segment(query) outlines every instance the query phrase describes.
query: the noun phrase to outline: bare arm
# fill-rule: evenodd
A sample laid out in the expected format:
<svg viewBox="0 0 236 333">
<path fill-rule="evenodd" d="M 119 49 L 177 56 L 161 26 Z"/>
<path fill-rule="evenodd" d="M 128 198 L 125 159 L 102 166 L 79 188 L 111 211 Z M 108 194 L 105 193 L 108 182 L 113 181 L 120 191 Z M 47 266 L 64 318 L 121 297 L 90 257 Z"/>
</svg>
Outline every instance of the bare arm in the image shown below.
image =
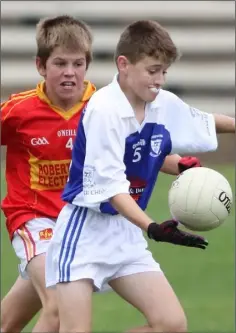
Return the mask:
<svg viewBox="0 0 236 333">
<path fill-rule="evenodd" d="M 151 219 L 146 214 L 136 203 L 130 195 L 125 193 L 123 194 L 118 194 L 111 198 L 110 202 L 117 211 L 131 222 L 146 232 L 149 238 L 159 242 L 166 242 L 178 245 L 194 247 L 204 249 L 207 247 L 208 243 L 204 238 L 199 236 L 186 233 L 177 228 L 178 224 L 176 221 L 170 220 L 164 222 L 160 224 L 156 223 Z"/>
<path fill-rule="evenodd" d="M 147 231 L 149 224 L 153 222 L 154 221 L 150 218 L 148 216 L 137 204 L 133 198 L 128 194 L 122 193 L 123 194 L 118 194 L 111 198 L 110 201 L 111 204 L 117 211 L 131 222 L 142 229 L 142 230 Z"/>
<path fill-rule="evenodd" d="M 216 132 L 219 133 L 235 133 L 235 118 L 220 114 L 214 114 L 216 128 Z"/>
<path fill-rule="evenodd" d="M 171 175 L 178 175 L 179 173 L 179 169 L 178 164 L 181 158 L 181 156 L 177 154 L 173 154 L 166 157 L 163 165 L 161 169 L 161 172 Z"/>
</svg>

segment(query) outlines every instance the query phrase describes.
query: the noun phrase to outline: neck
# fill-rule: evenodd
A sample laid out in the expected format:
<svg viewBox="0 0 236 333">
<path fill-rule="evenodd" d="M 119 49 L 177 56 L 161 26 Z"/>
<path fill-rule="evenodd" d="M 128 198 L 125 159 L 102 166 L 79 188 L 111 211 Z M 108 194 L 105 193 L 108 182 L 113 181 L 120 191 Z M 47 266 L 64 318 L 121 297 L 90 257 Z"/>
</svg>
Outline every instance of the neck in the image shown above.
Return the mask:
<svg viewBox="0 0 236 333">
<path fill-rule="evenodd" d="M 134 111 L 137 112 L 144 111 L 145 109 L 146 102 L 145 102 L 136 95 L 130 88 L 127 84 L 127 82 L 123 79 L 122 79 L 119 74 L 118 78 L 118 82 L 120 86 L 121 89 L 125 95 L 127 99 L 131 105 Z"/>
<path fill-rule="evenodd" d="M 145 117 L 145 108 L 146 102 L 145 102 L 138 97 L 129 87 L 126 82 L 118 77 L 118 82 L 120 86 L 121 89 L 125 95 L 130 104 L 133 109 L 136 118 L 140 125 L 142 123 Z"/>
<path fill-rule="evenodd" d="M 51 92 L 51 91 L 47 89 L 46 84 L 44 87 L 44 92 L 50 101 L 52 105 L 58 107 L 64 111 L 68 111 L 76 104 L 80 102 L 84 93 L 84 89 L 82 90 L 80 94 L 73 98 L 69 98 L 67 101 L 66 99 L 64 100 L 59 98 L 52 93 Z"/>
</svg>

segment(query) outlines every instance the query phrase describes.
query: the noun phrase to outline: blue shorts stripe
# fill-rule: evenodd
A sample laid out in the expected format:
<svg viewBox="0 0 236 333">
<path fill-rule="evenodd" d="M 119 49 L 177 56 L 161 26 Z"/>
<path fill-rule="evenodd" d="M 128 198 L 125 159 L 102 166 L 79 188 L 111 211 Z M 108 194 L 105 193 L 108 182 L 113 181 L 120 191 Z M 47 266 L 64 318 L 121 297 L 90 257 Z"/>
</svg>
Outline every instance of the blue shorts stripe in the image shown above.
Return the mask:
<svg viewBox="0 0 236 333">
<path fill-rule="evenodd" d="M 68 264 L 69 264 L 72 247 L 73 243 L 78 231 L 77 231 L 80 227 L 80 222 L 83 209 L 84 208 L 80 207 L 72 224 L 71 231 L 69 238 L 67 238 L 67 241 L 65 245 L 64 250 L 65 254 L 61 264 L 62 268 L 62 281 L 60 282 L 65 282 L 66 272 Z"/>
<path fill-rule="evenodd" d="M 60 281 L 64 279 L 62 275 L 61 264 L 64 251 L 66 241 L 70 231 L 72 223 L 74 216 L 78 209 L 78 207 L 75 207 L 72 212 L 69 219 L 64 235 L 62 242 L 60 253 L 59 260 L 59 277 Z"/>
<path fill-rule="evenodd" d="M 70 267 L 75 255 L 76 249 L 77 243 L 78 245 L 79 238 L 81 234 L 82 230 L 86 217 L 88 209 L 86 208 L 84 208 L 82 213 L 82 217 L 81 222 L 80 222 L 78 231 L 76 233 L 76 237 L 72 245 L 72 252 L 70 258 L 68 262 L 66 273 L 66 277 L 67 281 L 70 281 Z"/>
</svg>

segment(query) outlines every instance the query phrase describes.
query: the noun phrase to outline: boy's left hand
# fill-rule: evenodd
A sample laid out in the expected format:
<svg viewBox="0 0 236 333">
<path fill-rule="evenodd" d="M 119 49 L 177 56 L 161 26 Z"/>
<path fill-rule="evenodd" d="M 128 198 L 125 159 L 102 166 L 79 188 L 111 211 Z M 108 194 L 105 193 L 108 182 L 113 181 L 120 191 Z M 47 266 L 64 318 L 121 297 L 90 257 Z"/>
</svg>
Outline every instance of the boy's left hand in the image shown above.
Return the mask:
<svg viewBox="0 0 236 333">
<path fill-rule="evenodd" d="M 190 168 L 196 167 L 200 167 L 202 166 L 200 161 L 197 157 L 189 156 L 185 156 L 180 159 L 178 164 L 179 172 L 180 173 L 181 173 Z"/>
</svg>

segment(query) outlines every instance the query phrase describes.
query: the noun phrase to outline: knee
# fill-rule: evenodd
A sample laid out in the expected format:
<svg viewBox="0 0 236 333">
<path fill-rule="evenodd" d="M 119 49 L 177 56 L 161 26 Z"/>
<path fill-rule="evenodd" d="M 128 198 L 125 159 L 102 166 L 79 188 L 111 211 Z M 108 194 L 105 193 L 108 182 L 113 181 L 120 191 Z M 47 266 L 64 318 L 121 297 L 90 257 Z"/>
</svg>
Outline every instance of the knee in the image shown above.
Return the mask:
<svg viewBox="0 0 236 333">
<path fill-rule="evenodd" d="M 10 324 L 12 323 L 8 323 L 4 321 L 2 321 L 1 324 L 1 328 L 0 332 L 3 333 L 12 333 L 12 332 L 16 333 L 21 331 L 21 329 L 17 327 L 15 327 L 12 325 Z"/>
<path fill-rule="evenodd" d="M 20 325 L 22 324 L 18 322 L 15 322 L 13 317 L 10 315 L 5 315 L 1 314 L 1 333 L 13 333 L 21 332 L 21 329 L 22 331 L 24 325 Z"/>
<path fill-rule="evenodd" d="M 49 318 L 55 322 L 58 322 L 59 324 L 59 313 L 58 308 L 56 303 L 52 301 L 48 301 L 43 304 L 42 311 L 44 315 L 45 316 Z"/>
<path fill-rule="evenodd" d="M 167 318 L 158 324 L 156 325 L 154 325 L 153 330 L 154 332 L 158 332 L 160 331 L 164 333 L 187 333 L 187 320 L 185 315 L 181 315 L 181 316 L 169 318 Z"/>
<path fill-rule="evenodd" d="M 180 317 L 174 321 L 172 323 L 171 319 L 167 325 L 166 332 L 181 333 L 187 333 L 187 320 L 185 316 L 181 317 L 183 318 Z"/>
<path fill-rule="evenodd" d="M 49 323 L 51 331 L 55 332 L 59 332 L 60 323 L 59 320 L 59 312 L 57 307 L 55 303 L 53 303 L 47 302 L 42 308 L 41 317 L 41 321 L 42 319 L 45 323 Z"/>
<path fill-rule="evenodd" d="M 1 325 L 0 332 L 3 333 L 14 333 L 12 332 L 16 333 L 21 332 L 21 331 L 23 328 L 23 326 L 19 324 L 20 325 L 18 325 L 10 320 L 3 319 L 3 321 L 1 318 Z"/>
</svg>

